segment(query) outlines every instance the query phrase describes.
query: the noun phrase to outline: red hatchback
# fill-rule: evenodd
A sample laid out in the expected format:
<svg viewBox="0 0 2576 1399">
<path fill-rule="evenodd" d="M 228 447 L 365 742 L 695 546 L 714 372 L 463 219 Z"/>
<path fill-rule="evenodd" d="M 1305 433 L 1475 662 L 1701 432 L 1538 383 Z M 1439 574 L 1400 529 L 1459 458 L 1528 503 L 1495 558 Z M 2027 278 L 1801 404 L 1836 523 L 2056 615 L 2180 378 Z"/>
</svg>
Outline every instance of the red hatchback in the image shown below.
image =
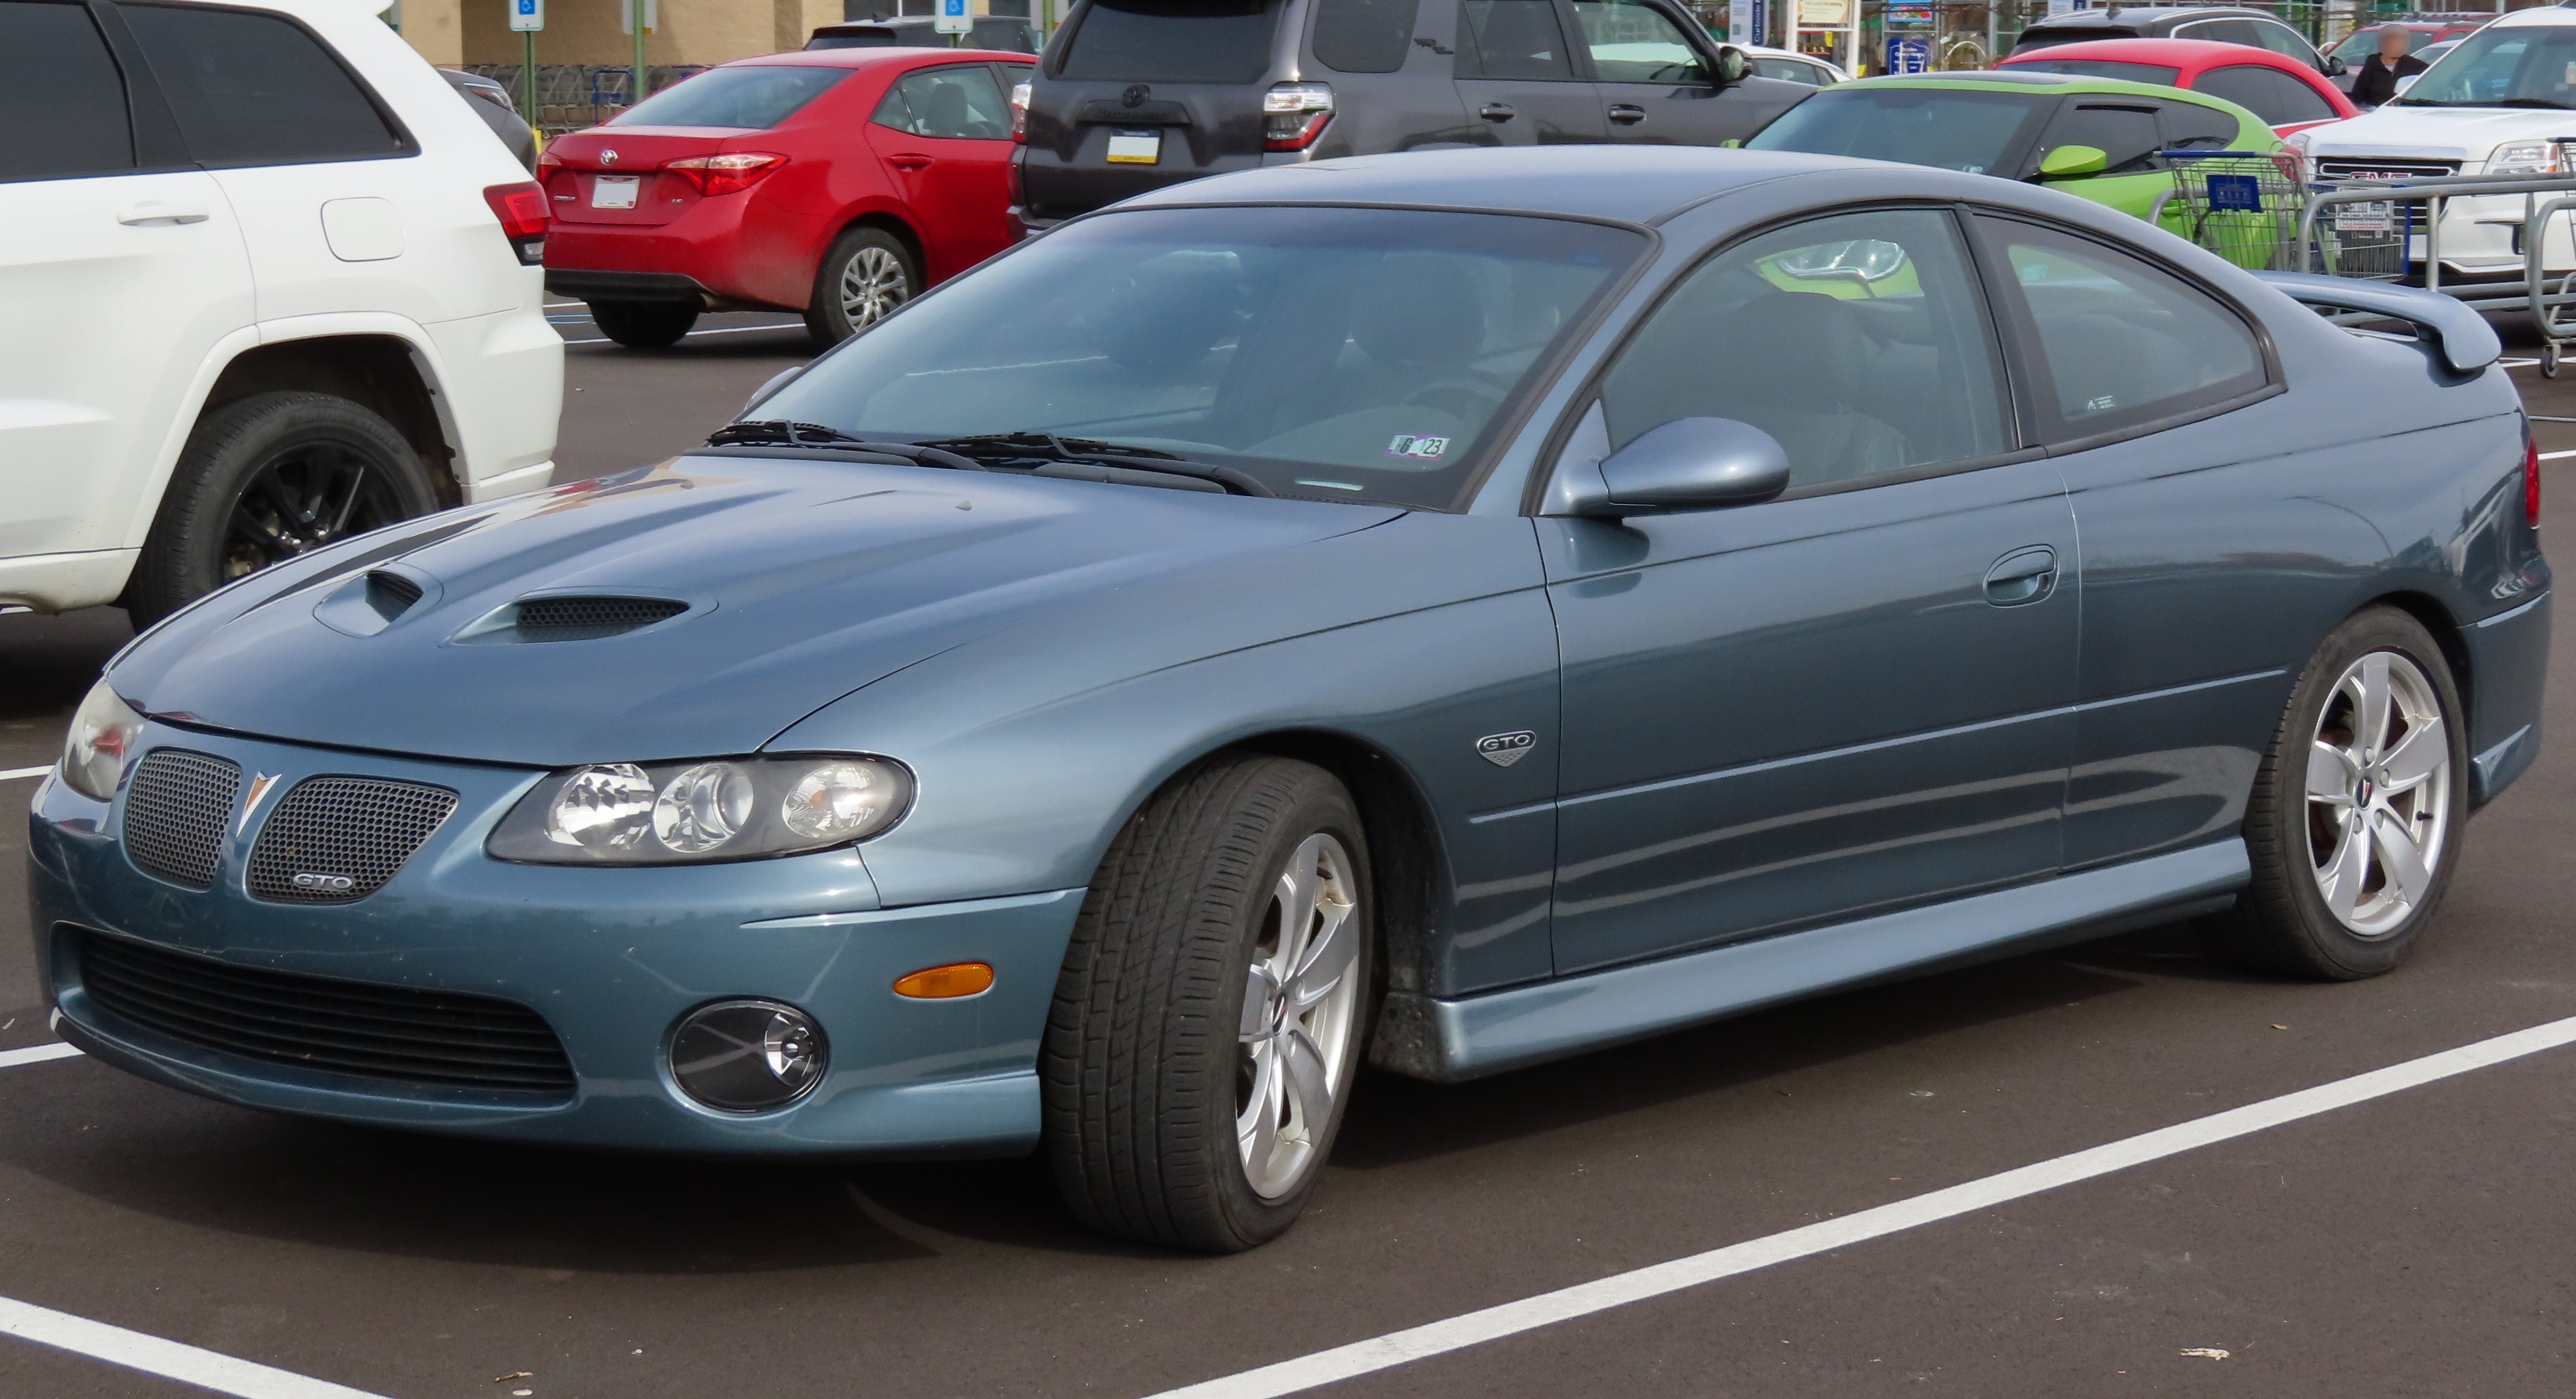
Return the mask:
<svg viewBox="0 0 2576 1399">
<path fill-rule="evenodd" d="M 2248 45 L 2204 40 L 2129 38 L 2084 41 L 2035 49 L 2008 58 L 1996 67 L 2087 75 L 2178 87 L 2220 98 L 2247 109 L 2282 136 L 2304 127 L 2359 116 L 2360 110 L 2309 63 Z"/>
<path fill-rule="evenodd" d="M 546 253 L 547 290 L 586 301 L 602 333 L 628 347 L 664 346 L 681 338 L 702 311 L 767 308 L 801 311 L 819 345 L 843 340 L 926 288 L 1005 248 L 1012 132 L 1008 93 L 1035 60 L 1011 53 L 933 48 L 875 48 L 792 52 L 722 64 L 664 90 L 601 126 L 565 135 L 547 145 L 539 164 L 553 220 Z"/>
</svg>

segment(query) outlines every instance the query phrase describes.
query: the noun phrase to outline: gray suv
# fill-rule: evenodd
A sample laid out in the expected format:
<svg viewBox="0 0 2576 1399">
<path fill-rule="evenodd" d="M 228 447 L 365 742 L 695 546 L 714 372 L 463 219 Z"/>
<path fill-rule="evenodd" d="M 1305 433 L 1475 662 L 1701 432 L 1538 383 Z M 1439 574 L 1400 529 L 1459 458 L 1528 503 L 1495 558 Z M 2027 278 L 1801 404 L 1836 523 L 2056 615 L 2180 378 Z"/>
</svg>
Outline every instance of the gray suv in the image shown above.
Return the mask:
<svg viewBox="0 0 2576 1399">
<path fill-rule="evenodd" d="M 1749 75 L 1741 52 L 1714 42 L 1680 7 L 1661 0 L 1080 0 L 1050 45 L 1024 95 L 1024 142 L 1014 159 L 1014 218 L 1022 230 L 1038 229 L 1148 190 L 1215 173 L 1336 156 L 1459 146 L 1639 142 L 1714 145 L 1750 135 L 1815 89 Z"/>
</svg>

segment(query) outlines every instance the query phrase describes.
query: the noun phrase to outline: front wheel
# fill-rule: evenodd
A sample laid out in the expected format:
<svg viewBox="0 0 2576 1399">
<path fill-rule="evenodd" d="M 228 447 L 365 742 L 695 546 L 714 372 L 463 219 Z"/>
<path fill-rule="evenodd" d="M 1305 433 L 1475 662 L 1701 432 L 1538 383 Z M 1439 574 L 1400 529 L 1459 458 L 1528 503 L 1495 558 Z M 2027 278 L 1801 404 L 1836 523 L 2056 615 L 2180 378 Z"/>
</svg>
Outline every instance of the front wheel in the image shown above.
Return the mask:
<svg viewBox="0 0 2576 1399">
<path fill-rule="evenodd" d="M 817 346 L 827 348 L 870 327 L 921 292 L 921 274 L 915 257 L 901 241 L 881 228 L 865 227 L 850 230 L 833 244 L 821 263 L 804 321 Z"/>
<path fill-rule="evenodd" d="M 2408 954 L 2444 893 L 2460 851 L 2468 809 L 2466 735 L 2456 684 L 2437 644 L 2421 624 L 2400 610 L 2382 607 L 2357 613 L 2328 638 L 2303 672 L 2275 741 L 2259 767 L 2244 823 L 2253 881 L 2234 907 L 2203 924 L 2218 952 L 2253 968 L 2316 979 L 2354 980 L 2388 971 Z"/>
<path fill-rule="evenodd" d="M 1240 1252 L 1283 1234 L 1311 1194 L 1338 1129 L 1363 1043 L 1374 959 L 1370 874 L 1362 825 L 1347 790 L 1322 768 L 1286 759 L 1243 755 L 1211 761 L 1159 793 L 1118 836 L 1090 888 L 1063 968 L 1041 1055 L 1047 1149 L 1065 1202 L 1089 1226 L 1130 1239 L 1209 1252 Z"/>
</svg>

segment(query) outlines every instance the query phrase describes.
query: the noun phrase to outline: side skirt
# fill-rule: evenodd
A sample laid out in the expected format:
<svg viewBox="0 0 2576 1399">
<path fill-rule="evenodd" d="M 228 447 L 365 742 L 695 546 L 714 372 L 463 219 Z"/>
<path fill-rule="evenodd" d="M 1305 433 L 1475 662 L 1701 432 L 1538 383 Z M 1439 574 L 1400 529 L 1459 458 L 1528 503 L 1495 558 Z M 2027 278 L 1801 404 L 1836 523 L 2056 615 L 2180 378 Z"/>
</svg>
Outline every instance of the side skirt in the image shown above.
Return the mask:
<svg viewBox="0 0 2576 1399">
<path fill-rule="evenodd" d="M 2223 907 L 2249 881 L 2250 869 L 2242 839 L 2230 840 L 1926 907 L 1463 999 L 1390 998 L 1389 1017 L 1415 1032 L 1402 1037 L 1431 1052 L 1382 1066 L 1439 1081 L 1463 1080 L 1690 1026 L 1826 990 L 2071 942 Z"/>
</svg>

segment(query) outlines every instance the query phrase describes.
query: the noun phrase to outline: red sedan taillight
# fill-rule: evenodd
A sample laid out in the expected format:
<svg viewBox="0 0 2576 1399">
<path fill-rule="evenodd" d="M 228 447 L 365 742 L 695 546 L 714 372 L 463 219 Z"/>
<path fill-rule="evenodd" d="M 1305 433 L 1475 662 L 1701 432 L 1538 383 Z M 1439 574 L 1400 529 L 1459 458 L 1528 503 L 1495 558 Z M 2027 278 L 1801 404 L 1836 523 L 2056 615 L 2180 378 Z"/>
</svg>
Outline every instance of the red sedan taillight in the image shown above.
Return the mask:
<svg viewBox="0 0 2576 1399">
<path fill-rule="evenodd" d="M 787 163 L 787 156 L 768 153 L 738 152 L 669 161 L 662 169 L 688 180 L 702 195 L 711 197 L 740 191 L 754 185 Z"/>
<path fill-rule="evenodd" d="M 550 218 L 544 190 L 533 181 L 487 187 L 484 191 L 484 198 L 499 222 L 521 265 L 541 265 Z"/>
</svg>

